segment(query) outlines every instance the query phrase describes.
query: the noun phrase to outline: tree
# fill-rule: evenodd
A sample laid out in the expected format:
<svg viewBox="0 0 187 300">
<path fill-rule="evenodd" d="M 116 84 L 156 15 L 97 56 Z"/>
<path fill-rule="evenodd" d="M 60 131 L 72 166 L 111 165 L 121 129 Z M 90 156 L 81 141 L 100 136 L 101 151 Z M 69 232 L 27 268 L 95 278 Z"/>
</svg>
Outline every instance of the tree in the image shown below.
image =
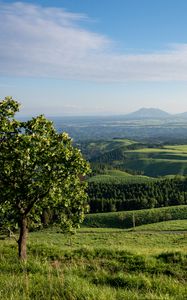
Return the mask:
<svg viewBox="0 0 187 300">
<path fill-rule="evenodd" d="M 52 122 L 48 120 L 42 115 L 23 122 L 16 120 L 14 116 L 19 109 L 20 105 L 10 97 L 6 97 L 4 100 L 0 101 L 0 200 L 0 221 L 1 225 L 6 223 L 9 226 L 18 224 L 19 229 L 18 250 L 19 257 L 24 261 L 26 258 L 26 243 L 28 226 L 32 221 L 36 224 L 40 223 L 42 211 L 45 209 L 53 209 L 58 212 L 56 221 L 60 223 L 62 227 L 70 230 L 75 227 L 78 227 L 79 223 L 83 221 L 84 213 L 87 208 L 87 196 L 85 190 L 86 184 L 81 178 L 89 172 L 89 166 L 77 148 L 73 147 L 72 142 L 67 133 L 57 133 Z"/>
</svg>

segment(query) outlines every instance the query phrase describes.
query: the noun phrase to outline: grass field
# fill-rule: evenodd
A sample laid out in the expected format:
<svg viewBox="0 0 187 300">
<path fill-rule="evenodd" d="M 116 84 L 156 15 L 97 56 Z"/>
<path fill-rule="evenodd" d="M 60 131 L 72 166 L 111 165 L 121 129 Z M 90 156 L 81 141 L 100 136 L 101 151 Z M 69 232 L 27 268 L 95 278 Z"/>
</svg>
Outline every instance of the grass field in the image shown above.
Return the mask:
<svg viewBox="0 0 187 300">
<path fill-rule="evenodd" d="M 170 150 L 173 150 L 179 152 L 186 153 L 187 155 L 187 145 L 168 145 L 163 147 Z"/>
<path fill-rule="evenodd" d="M 187 255 L 186 251 L 187 243 L 187 234 L 173 234 L 147 233 L 129 232 L 122 230 L 111 229 L 109 230 L 97 229 L 97 232 L 93 232 L 93 229 L 81 230 L 74 236 L 70 239 L 54 229 L 30 233 L 28 248 L 28 259 L 27 263 L 20 263 L 16 258 L 16 242 L 9 239 L 2 240 L 0 244 L 0 299 L 8 300 L 9 299 L 19 300 L 36 299 L 46 300 L 50 299 L 83 300 L 98 300 L 151 299 L 161 299 L 182 300 L 187 298 Z"/>
<path fill-rule="evenodd" d="M 135 230 L 142 231 L 175 231 L 179 232 L 182 231 L 186 231 L 187 233 L 187 219 L 183 220 L 177 220 L 165 221 L 151 224 L 143 225 L 136 227 Z"/>
<path fill-rule="evenodd" d="M 122 184 L 127 184 L 140 183 L 144 183 L 152 181 L 157 179 L 151 177 L 139 175 L 132 175 L 126 172 L 118 170 L 109 170 L 104 173 L 106 174 L 101 175 L 97 175 L 92 177 L 87 181 L 90 182 L 99 183 Z"/>
</svg>

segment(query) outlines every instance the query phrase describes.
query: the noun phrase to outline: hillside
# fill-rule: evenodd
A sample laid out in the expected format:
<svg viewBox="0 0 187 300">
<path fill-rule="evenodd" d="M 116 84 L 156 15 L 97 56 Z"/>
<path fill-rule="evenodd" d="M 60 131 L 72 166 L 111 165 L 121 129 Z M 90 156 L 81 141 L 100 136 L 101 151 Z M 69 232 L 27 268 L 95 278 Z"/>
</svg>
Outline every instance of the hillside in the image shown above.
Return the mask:
<svg viewBox="0 0 187 300">
<path fill-rule="evenodd" d="M 142 144 L 134 141 L 130 144 L 126 145 L 120 142 L 120 143 L 115 141 L 111 141 L 108 148 L 101 148 L 96 152 L 92 155 L 89 144 L 84 148 L 85 154 L 89 153 L 88 158 L 93 165 L 97 163 L 101 164 L 105 164 L 112 168 L 128 171 L 151 177 L 156 177 L 170 175 L 187 175 L 187 145 L 162 145 Z"/>
<path fill-rule="evenodd" d="M 144 118 L 153 119 L 158 119 L 167 118 L 171 116 L 170 114 L 160 109 L 154 108 L 142 108 L 138 110 L 127 115 L 125 115 L 126 118 L 137 119 L 146 119 Z"/>
<path fill-rule="evenodd" d="M 187 116 L 187 112 L 183 112 L 183 113 L 176 114 L 175 117 L 183 119 L 181 118 L 185 118 L 186 120 Z"/>
<path fill-rule="evenodd" d="M 124 184 L 143 183 L 150 182 L 157 179 L 151 177 L 139 175 L 133 175 L 123 171 L 117 170 L 106 170 L 105 174 L 101 174 L 93 176 L 87 180 L 89 181 L 87 182 L 98 183 L 103 183 L 120 184 Z"/>
</svg>

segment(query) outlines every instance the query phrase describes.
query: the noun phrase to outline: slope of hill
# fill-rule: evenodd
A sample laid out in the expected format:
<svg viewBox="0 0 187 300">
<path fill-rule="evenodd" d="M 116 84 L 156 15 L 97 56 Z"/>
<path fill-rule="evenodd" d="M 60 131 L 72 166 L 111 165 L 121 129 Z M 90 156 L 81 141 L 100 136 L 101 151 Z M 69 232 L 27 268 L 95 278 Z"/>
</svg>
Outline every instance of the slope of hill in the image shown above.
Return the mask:
<svg viewBox="0 0 187 300">
<path fill-rule="evenodd" d="M 106 160 L 108 154 L 113 157 L 114 155 L 120 157 L 120 152 L 122 156 L 123 154 L 123 149 L 127 149 L 128 147 L 132 145 L 137 144 L 137 142 L 129 139 L 121 139 L 117 138 L 115 139 L 103 140 L 95 141 L 89 140 L 91 141 L 82 142 L 79 144 L 77 144 L 80 149 L 81 147 L 82 152 L 83 152 L 87 159 L 89 159 L 93 160 L 99 158 L 100 156 L 103 163 L 106 155 Z"/>
<path fill-rule="evenodd" d="M 100 174 L 92 177 L 87 181 L 89 182 L 98 183 L 122 184 L 128 184 L 141 183 L 145 183 L 150 182 L 156 180 L 156 179 L 151 177 L 139 175 L 134 175 L 118 170 L 108 170 L 104 173 L 106 174 Z"/>
<path fill-rule="evenodd" d="M 175 114 L 174 116 L 178 118 L 187 118 L 187 112 L 182 112 L 184 113 Z"/>
<path fill-rule="evenodd" d="M 130 170 L 136 173 L 143 175 L 154 177 L 169 175 L 187 175 L 187 145 L 167 145 L 163 146 L 146 144 L 148 145 L 143 144 L 135 143 L 125 147 L 121 146 L 114 148 L 112 142 L 110 145 L 111 151 L 101 151 L 96 154 L 98 156 L 90 157 L 90 161 L 94 163 L 107 164 L 111 167 L 116 169 L 125 170 L 123 171 Z"/>
<path fill-rule="evenodd" d="M 127 115 L 126 116 L 127 118 L 136 119 L 141 119 L 145 118 L 154 119 L 158 119 L 167 118 L 171 116 L 170 114 L 162 110 L 155 108 L 142 108 L 134 112 Z"/>
</svg>

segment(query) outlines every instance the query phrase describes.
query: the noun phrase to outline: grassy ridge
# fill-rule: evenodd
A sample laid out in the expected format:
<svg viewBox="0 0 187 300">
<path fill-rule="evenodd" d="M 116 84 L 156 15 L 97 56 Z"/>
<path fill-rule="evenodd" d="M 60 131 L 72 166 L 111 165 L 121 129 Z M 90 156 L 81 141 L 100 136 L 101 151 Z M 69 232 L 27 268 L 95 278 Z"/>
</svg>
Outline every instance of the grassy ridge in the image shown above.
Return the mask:
<svg viewBox="0 0 187 300">
<path fill-rule="evenodd" d="M 91 158 L 99 156 L 102 153 L 108 153 L 111 151 L 128 146 L 132 145 L 137 143 L 137 142 L 127 139 L 112 139 L 112 140 L 94 141 L 87 142 L 83 143 L 81 143 L 81 150 L 85 153 L 87 158 Z"/>
<path fill-rule="evenodd" d="M 90 178 L 89 178 L 88 182 L 100 183 L 123 184 L 144 183 L 146 183 L 157 179 L 151 177 L 139 175 L 132 175 L 124 171 L 116 170 L 108 170 L 104 173 L 106 174 L 97 175 Z"/>
<path fill-rule="evenodd" d="M 88 180 L 88 182 L 99 183 L 116 184 L 127 184 L 142 183 L 146 183 L 154 180 L 153 178 L 145 176 L 138 175 L 132 176 L 128 176 L 124 177 L 107 175 L 96 175 Z"/>
<path fill-rule="evenodd" d="M 149 230 L 162 231 L 186 231 L 187 233 L 187 219 L 183 220 L 175 220 L 160 222 L 146 225 L 142 225 L 135 228 L 136 230 L 145 231 Z"/>
<path fill-rule="evenodd" d="M 175 206 L 159 208 L 143 210 L 131 211 L 125 211 L 106 213 L 91 214 L 87 215 L 84 221 L 84 225 L 90 227 L 94 227 L 117 228 L 129 228 L 133 227 L 133 215 L 134 217 L 136 226 L 164 221 L 171 220 L 180 220 L 187 219 L 187 205 L 183 205 L 179 206 Z"/>
</svg>

